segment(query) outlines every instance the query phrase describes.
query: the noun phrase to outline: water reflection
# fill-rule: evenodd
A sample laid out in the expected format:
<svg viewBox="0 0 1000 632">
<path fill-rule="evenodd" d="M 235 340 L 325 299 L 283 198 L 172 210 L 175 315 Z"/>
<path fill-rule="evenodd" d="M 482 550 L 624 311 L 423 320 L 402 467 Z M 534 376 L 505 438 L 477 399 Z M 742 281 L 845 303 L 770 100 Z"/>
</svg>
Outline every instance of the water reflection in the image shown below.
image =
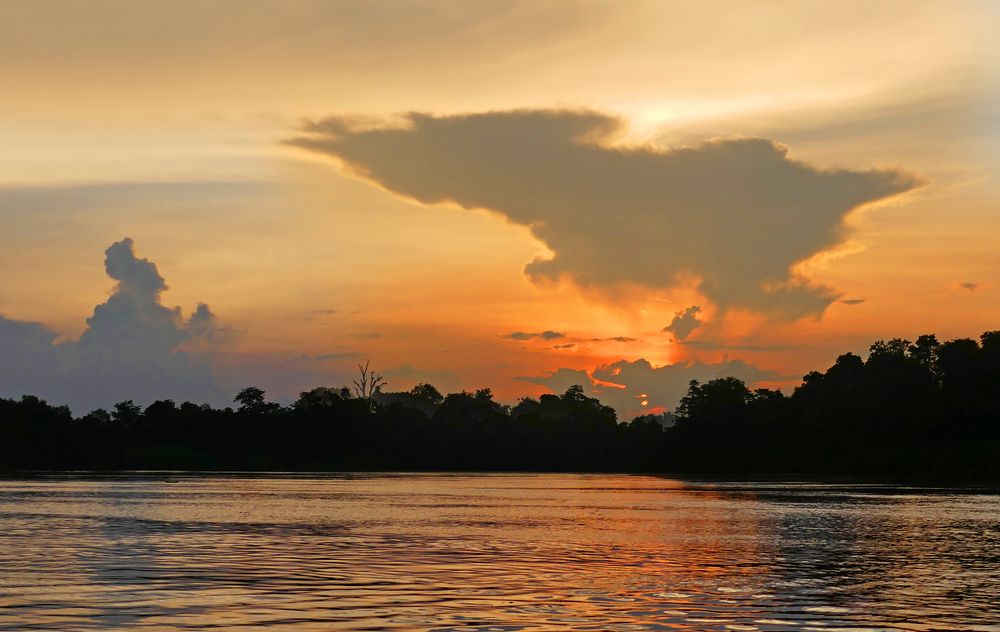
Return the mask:
<svg viewBox="0 0 1000 632">
<path fill-rule="evenodd" d="M 279 477 L 169 475 L 88 479 L 56 477 L 0 482 L 0 630 L 143 628 L 164 630 L 249 627 L 289 629 L 670 630 L 1000 630 L 1000 495 L 856 486 L 773 484 L 688 484 L 651 477 L 542 475 Z"/>
</svg>

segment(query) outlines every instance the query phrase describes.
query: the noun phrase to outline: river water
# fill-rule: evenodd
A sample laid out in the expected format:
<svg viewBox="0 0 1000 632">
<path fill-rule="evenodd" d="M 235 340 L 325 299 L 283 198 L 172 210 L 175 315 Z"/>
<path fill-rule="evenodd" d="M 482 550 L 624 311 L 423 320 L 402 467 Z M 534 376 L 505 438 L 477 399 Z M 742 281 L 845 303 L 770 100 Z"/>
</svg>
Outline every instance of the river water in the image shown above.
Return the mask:
<svg viewBox="0 0 1000 632">
<path fill-rule="evenodd" d="M 238 475 L 140 474 L 114 477 L 58 476 L 0 481 L 0 630 L 108 630 L 138 628 L 158 630 L 385 630 L 1000 630 L 1000 494 L 988 491 L 794 483 L 692 483 L 654 477 L 607 475 Z"/>
</svg>

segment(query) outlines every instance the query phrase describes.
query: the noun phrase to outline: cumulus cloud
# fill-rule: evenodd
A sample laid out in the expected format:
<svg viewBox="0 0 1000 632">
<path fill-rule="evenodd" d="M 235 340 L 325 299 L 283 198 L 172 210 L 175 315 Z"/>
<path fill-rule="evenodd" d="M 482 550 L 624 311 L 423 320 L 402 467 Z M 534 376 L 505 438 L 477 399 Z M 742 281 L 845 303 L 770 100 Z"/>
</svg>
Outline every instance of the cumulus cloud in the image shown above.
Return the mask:
<svg viewBox="0 0 1000 632">
<path fill-rule="evenodd" d="M 59 358 L 54 345 L 57 335 L 39 323 L 14 321 L 0 316 L 0 395 L 10 396 L 38 392 L 40 380 L 57 375 L 59 367 Z"/>
<path fill-rule="evenodd" d="M 128 399 L 145 404 L 162 397 L 219 402 L 219 395 L 210 366 L 181 348 L 214 339 L 221 331 L 208 305 L 200 304 L 191 316 L 185 320 L 179 307 L 169 308 L 161 304 L 161 294 L 167 287 L 155 264 L 135 254 L 133 240 L 126 238 L 111 245 L 105 252 L 105 271 L 118 284 L 108 300 L 96 306 L 79 341 L 55 344 L 57 335 L 40 324 L 19 322 L 0 317 L 0 346 L 5 352 L 0 360 L 0 388 L 3 396 L 38 395 L 57 403 L 67 403 L 78 413 Z"/>
<path fill-rule="evenodd" d="M 788 157 L 788 149 L 765 139 L 727 139 L 671 150 L 615 146 L 623 131 L 623 121 L 598 112 L 574 110 L 521 110 L 448 116 L 412 113 L 385 123 L 334 116 L 311 124 L 291 144 L 338 158 L 346 169 L 391 191 L 427 204 L 452 202 L 466 209 L 490 209 L 529 229 L 555 254 L 550 258 L 537 258 L 526 265 L 525 272 L 534 282 L 568 279 L 584 287 L 609 288 L 626 285 L 660 289 L 691 283 L 721 309 L 745 308 L 789 319 L 821 314 L 839 294 L 794 273 L 795 265 L 845 241 L 845 215 L 861 205 L 914 189 L 922 180 L 896 170 L 823 170 Z"/>
<path fill-rule="evenodd" d="M 700 306 L 691 306 L 676 313 L 670 324 L 664 327 L 662 331 L 672 333 L 675 341 L 685 341 L 703 322 L 696 316 L 702 311 Z"/>
<path fill-rule="evenodd" d="M 686 392 L 691 380 L 705 381 L 721 377 L 736 377 L 751 385 L 763 382 L 782 380 L 783 376 L 774 371 L 761 368 L 737 359 L 716 363 L 684 362 L 656 367 L 643 358 L 633 361 L 624 360 L 600 366 L 590 372 L 562 367 L 546 376 L 522 377 L 517 379 L 531 383 L 540 384 L 555 392 L 561 392 L 575 384 L 583 385 L 593 395 L 615 408 L 621 419 L 626 420 L 653 410 L 673 410 Z"/>
<path fill-rule="evenodd" d="M 560 339 L 565 337 L 565 333 L 548 330 L 540 332 L 530 332 L 516 331 L 504 337 L 512 340 L 525 341 L 534 339 L 549 340 L 553 340 Z"/>
</svg>

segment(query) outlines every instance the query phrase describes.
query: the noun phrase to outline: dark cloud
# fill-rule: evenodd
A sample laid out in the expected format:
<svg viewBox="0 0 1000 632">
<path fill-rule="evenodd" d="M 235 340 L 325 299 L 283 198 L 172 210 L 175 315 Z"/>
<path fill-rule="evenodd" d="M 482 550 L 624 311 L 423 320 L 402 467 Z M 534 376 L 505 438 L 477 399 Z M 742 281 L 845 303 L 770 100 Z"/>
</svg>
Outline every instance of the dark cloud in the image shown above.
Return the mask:
<svg viewBox="0 0 1000 632">
<path fill-rule="evenodd" d="M 144 404 L 161 397 L 219 402 L 219 395 L 211 368 L 181 347 L 210 341 L 221 332 L 208 305 L 200 304 L 189 319 L 183 318 L 180 308 L 169 308 L 161 304 L 160 295 L 167 287 L 155 264 L 135 255 L 132 239 L 126 238 L 106 249 L 105 267 L 107 274 L 119 283 L 107 301 L 96 306 L 79 341 L 55 344 L 56 335 L 37 323 L 23 323 L 0 318 L 0 347 L 6 351 L 0 362 L 0 383 L 4 396 L 35 394 L 82 411 L 128 399 Z"/>
<path fill-rule="evenodd" d="M 569 349 L 574 348 L 578 345 L 575 343 L 567 343 L 565 344 L 555 345 L 551 348 L 556 349 Z"/>
<path fill-rule="evenodd" d="M 321 362 L 332 361 L 357 358 L 361 355 L 357 352 L 351 351 L 346 351 L 344 352 L 334 352 L 315 355 L 301 354 L 292 358 L 292 361 L 297 362 Z"/>
<path fill-rule="evenodd" d="M 504 337 L 508 339 L 523 341 L 534 339 L 553 340 L 565 338 L 565 333 L 547 330 L 542 332 L 530 332 L 516 331 Z"/>
<path fill-rule="evenodd" d="M 468 209 L 490 209 L 529 229 L 555 253 L 551 259 L 538 258 L 526 265 L 525 273 L 536 282 L 567 278 L 582 286 L 609 288 L 623 284 L 662 289 L 693 281 L 719 308 L 747 308 L 790 319 L 819 314 L 838 296 L 834 289 L 814 283 L 791 272 L 795 264 L 844 242 L 844 217 L 855 207 L 912 189 L 922 180 L 896 170 L 822 170 L 788 157 L 786 148 L 764 139 L 728 139 L 667 151 L 646 147 L 614 147 L 622 132 L 622 121 L 594 111 L 513 111 L 437 117 L 413 112 L 385 126 L 338 116 L 310 124 L 303 136 L 289 143 L 338 158 L 348 170 L 395 192 L 427 204 L 452 202 Z"/>
<path fill-rule="evenodd" d="M 600 338 L 592 338 L 590 342 L 620 342 L 624 343 L 629 342 L 636 342 L 640 339 L 630 337 L 622 336 L 614 336 L 616 337 Z"/>
<path fill-rule="evenodd" d="M 700 306 L 691 306 L 676 313 L 670 324 L 664 327 L 662 331 L 672 333 L 675 341 L 684 341 L 703 323 L 696 315 L 702 311 Z"/>
<path fill-rule="evenodd" d="M 58 335 L 38 323 L 14 321 L 0 316 L 0 396 L 17 396 L 30 393 L 39 393 L 40 380 L 51 379 L 58 376 L 60 372 L 60 356 L 54 343 Z"/>
<path fill-rule="evenodd" d="M 856 299 L 843 299 L 839 301 L 840 303 L 851 306 L 865 303 L 867 299 L 858 298 Z"/>
<path fill-rule="evenodd" d="M 516 378 L 523 381 L 543 385 L 555 392 L 561 392 L 575 384 L 585 386 L 589 392 L 615 408 L 622 419 L 629 419 L 657 407 L 673 410 L 686 392 L 691 380 L 705 381 L 721 377 L 736 377 L 751 385 L 761 382 L 781 380 L 785 378 L 774 371 L 761 368 L 737 359 L 716 363 L 684 362 L 654 368 L 645 358 L 633 361 L 623 360 L 598 367 L 591 372 L 562 368 L 546 376 Z M 649 405 L 642 407 L 641 401 L 647 401 Z"/>
<path fill-rule="evenodd" d="M 570 387 L 575 385 L 586 386 L 591 386 L 593 381 L 587 371 L 583 370 L 566 368 L 560 368 L 546 376 L 527 376 L 515 378 L 516 379 L 525 382 L 542 385 L 555 392 L 559 393 L 563 392 Z"/>
<path fill-rule="evenodd" d="M 959 284 L 959 288 L 972 292 L 976 291 L 979 287 L 979 283 L 971 282 L 963 282 Z"/>
<path fill-rule="evenodd" d="M 341 352 L 321 354 L 314 357 L 315 360 L 324 361 L 352 358 L 356 358 L 360 355 L 358 352 L 349 351 L 345 352 Z"/>
</svg>

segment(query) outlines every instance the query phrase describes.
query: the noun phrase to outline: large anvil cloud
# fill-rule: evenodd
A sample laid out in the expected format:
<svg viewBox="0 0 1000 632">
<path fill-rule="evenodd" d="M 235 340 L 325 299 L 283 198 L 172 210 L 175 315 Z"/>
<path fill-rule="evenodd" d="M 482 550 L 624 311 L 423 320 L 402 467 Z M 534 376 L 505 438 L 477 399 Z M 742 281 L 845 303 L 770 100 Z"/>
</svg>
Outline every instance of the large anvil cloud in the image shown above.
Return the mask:
<svg viewBox="0 0 1000 632">
<path fill-rule="evenodd" d="M 918 177 L 896 170 L 822 170 L 788 157 L 786 148 L 764 139 L 714 140 L 695 147 L 664 150 L 648 146 L 614 146 L 624 128 L 620 119 L 591 111 L 543 110 L 440 116 L 413 113 L 382 123 L 337 116 L 312 123 L 291 144 L 338 158 L 346 169 L 395 193 L 428 204 L 452 202 L 466 209 L 491 209 L 528 228 L 554 252 L 553 258 L 538 258 L 526 265 L 525 272 L 534 281 L 567 278 L 582 286 L 605 288 L 625 284 L 660 289 L 691 281 L 721 309 L 743 308 L 791 319 L 820 314 L 838 296 L 835 290 L 796 275 L 793 266 L 839 244 L 845 239 L 844 217 L 856 207 L 910 190 L 922 183 Z"/>
</svg>

